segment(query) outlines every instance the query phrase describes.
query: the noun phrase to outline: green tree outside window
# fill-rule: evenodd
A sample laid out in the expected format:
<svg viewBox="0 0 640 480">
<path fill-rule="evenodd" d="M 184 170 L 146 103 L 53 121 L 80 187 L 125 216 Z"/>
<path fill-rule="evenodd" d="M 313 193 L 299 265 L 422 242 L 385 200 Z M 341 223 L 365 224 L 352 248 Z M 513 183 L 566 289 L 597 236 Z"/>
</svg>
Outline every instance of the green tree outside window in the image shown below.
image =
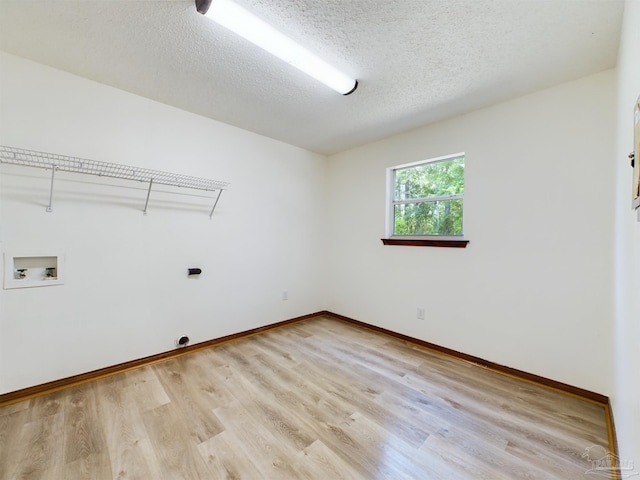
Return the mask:
<svg viewBox="0 0 640 480">
<path fill-rule="evenodd" d="M 464 160 L 463 156 L 421 164 L 413 166 L 394 169 L 394 197 L 393 201 L 394 235 L 445 236 L 461 236 L 463 232 Z"/>
</svg>

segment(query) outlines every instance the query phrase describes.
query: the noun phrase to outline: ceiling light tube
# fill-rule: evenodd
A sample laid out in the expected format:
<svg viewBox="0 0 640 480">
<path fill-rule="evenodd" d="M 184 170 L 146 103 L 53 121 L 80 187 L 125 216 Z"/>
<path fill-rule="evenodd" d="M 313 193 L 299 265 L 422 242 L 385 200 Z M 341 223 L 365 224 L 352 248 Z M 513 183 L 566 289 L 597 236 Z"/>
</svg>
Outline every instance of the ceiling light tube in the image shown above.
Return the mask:
<svg viewBox="0 0 640 480">
<path fill-rule="evenodd" d="M 269 25 L 259 18 L 230 0 L 195 0 L 198 12 L 279 58 L 342 94 L 348 95 L 357 89 L 358 81 L 341 72 Z"/>
</svg>

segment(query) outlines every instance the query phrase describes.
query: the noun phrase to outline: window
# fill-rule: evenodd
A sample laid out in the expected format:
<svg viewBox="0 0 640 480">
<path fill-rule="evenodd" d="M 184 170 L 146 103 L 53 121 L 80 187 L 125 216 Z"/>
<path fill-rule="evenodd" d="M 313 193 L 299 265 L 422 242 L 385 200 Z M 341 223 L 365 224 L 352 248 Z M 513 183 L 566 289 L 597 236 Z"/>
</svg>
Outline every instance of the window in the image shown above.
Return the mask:
<svg viewBox="0 0 640 480">
<path fill-rule="evenodd" d="M 390 168 L 388 172 L 389 182 L 389 191 L 387 236 L 414 238 L 434 237 L 438 238 L 453 237 L 460 238 L 463 232 L 464 170 L 465 160 L 464 153 L 458 154 Z"/>
</svg>

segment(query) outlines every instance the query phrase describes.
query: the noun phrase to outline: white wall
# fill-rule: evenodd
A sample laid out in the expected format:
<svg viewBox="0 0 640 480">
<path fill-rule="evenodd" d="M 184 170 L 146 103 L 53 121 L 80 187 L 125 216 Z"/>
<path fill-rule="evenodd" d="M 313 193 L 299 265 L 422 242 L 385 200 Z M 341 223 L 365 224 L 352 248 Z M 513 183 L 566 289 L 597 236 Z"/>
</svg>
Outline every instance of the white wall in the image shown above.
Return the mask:
<svg viewBox="0 0 640 480">
<path fill-rule="evenodd" d="M 633 148 L 633 106 L 640 93 L 640 2 L 627 0 L 625 10 L 618 63 L 618 123 L 617 152 L 615 163 L 617 168 L 616 199 L 615 287 L 616 291 L 616 385 L 612 400 L 621 458 L 635 462 L 636 469 L 640 468 L 640 272 L 640 210 L 634 212 L 631 208 L 632 170 L 629 165 L 627 155 Z"/>
<path fill-rule="evenodd" d="M 421 128 L 330 157 L 328 187 L 328 260 L 326 264 L 329 310 L 475 356 L 604 394 L 612 392 L 612 341 L 613 215 L 615 87 L 615 71 L 608 71 L 433 125 Z M 380 241 L 385 231 L 385 167 L 461 152 L 466 151 L 465 236 L 471 241 L 467 249 L 385 246 Z M 425 321 L 416 319 L 416 307 L 426 307 Z"/>
<path fill-rule="evenodd" d="M 0 53 L 0 144 L 230 181 L 231 188 L 224 193 L 212 221 L 208 217 L 212 199 L 151 192 L 148 217 L 141 214 L 146 194 L 145 185 L 104 186 L 97 178 L 58 173 L 54 196 L 54 213 L 47 213 L 48 171 L 0 165 L 0 248 L 17 253 L 66 251 L 66 285 L 0 291 L 0 393 L 7 392 L 172 349 L 176 336 L 187 333 L 194 343 L 321 310 L 320 285 L 314 272 L 319 270 L 324 204 L 326 158 L 303 150 L 15 57 Z M 187 267 L 200 266 L 204 272 L 200 279 L 186 278 Z M 284 289 L 289 291 L 289 301 L 280 300 Z"/>
</svg>

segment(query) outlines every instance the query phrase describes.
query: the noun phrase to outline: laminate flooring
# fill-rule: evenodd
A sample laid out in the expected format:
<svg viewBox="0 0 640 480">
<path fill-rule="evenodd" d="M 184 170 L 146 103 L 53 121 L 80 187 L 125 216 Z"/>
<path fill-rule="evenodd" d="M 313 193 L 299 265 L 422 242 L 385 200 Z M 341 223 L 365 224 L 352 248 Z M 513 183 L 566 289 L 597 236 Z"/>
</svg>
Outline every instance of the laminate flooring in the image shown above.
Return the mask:
<svg viewBox="0 0 640 480">
<path fill-rule="evenodd" d="M 433 479 L 582 479 L 595 477 L 585 473 L 591 466 L 582 455 L 591 446 L 609 450 L 604 406 L 504 375 L 339 320 L 318 317 L 26 401 L 0 408 L 0 479 L 146 479 L 312 479 L 316 480 Z"/>
</svg>

